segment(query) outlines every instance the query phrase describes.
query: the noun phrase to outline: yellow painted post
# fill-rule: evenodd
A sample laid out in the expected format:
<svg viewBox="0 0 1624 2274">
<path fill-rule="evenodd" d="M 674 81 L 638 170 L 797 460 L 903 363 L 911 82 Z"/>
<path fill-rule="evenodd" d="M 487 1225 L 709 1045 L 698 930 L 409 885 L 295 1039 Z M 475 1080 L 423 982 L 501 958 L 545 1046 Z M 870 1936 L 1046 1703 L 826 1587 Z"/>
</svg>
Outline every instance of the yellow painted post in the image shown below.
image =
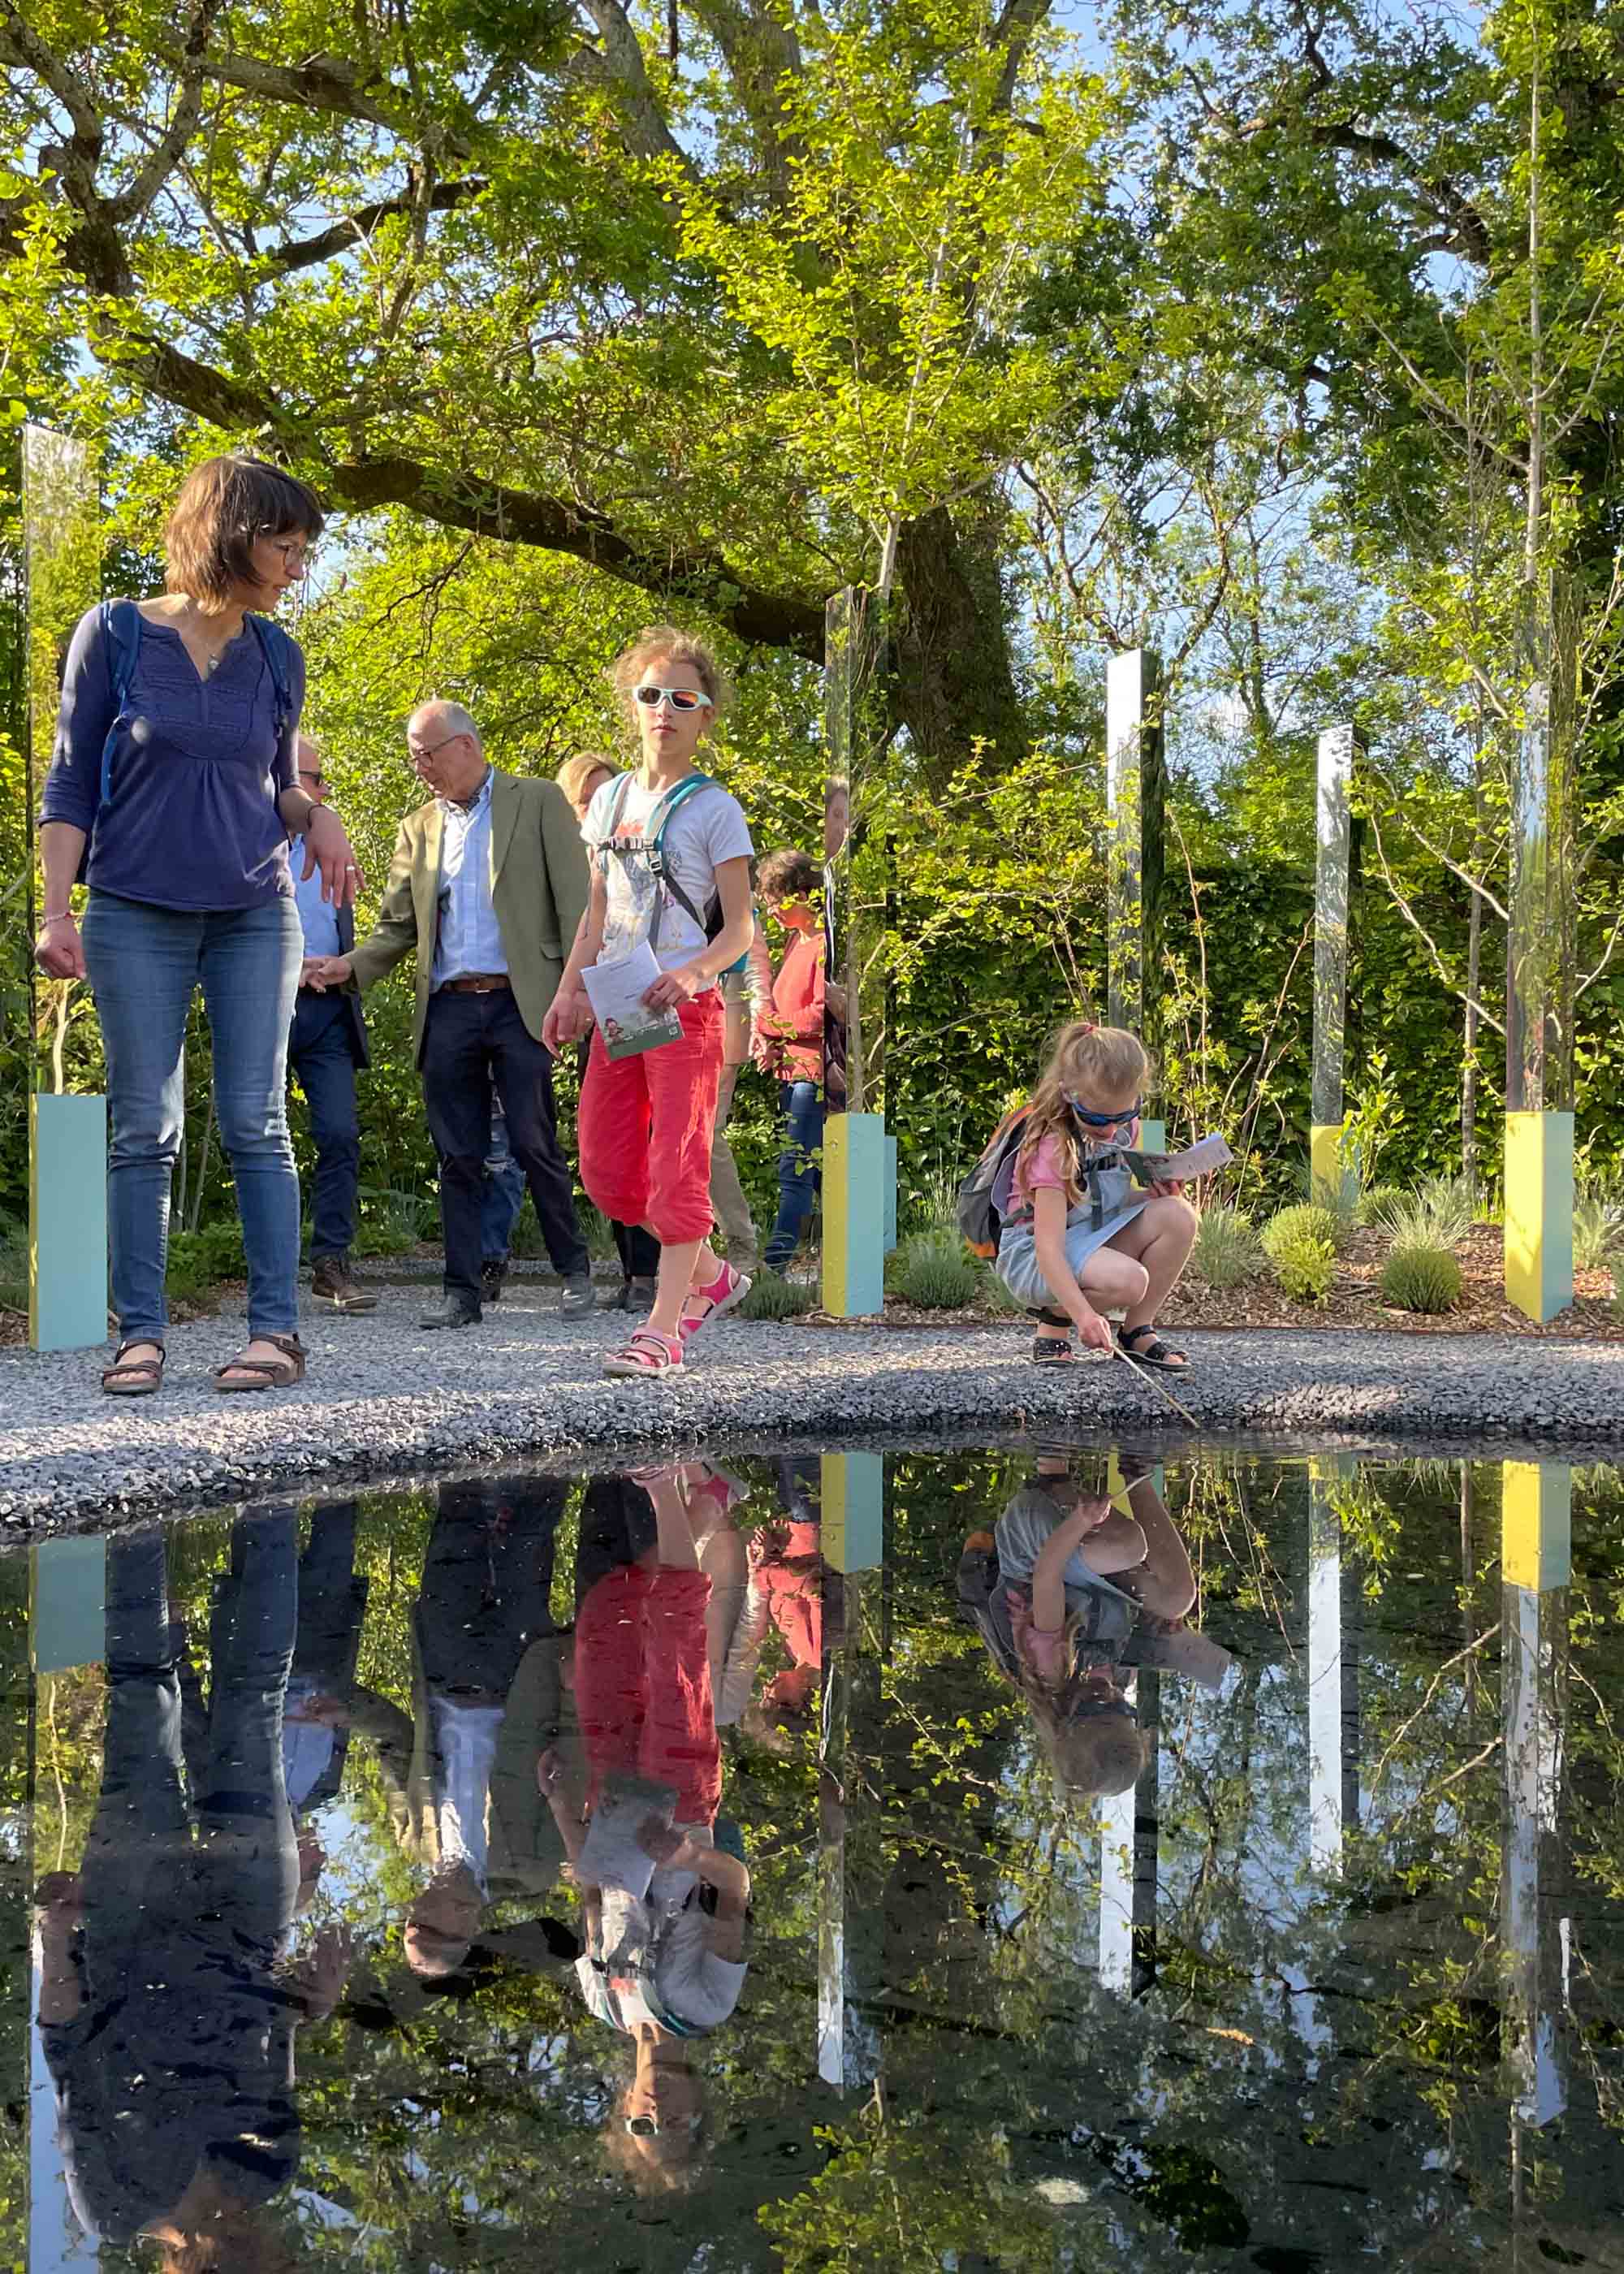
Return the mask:
<svg viewBox="0 0 1624 2274">
<path fill-rule="evenodd" d="M 1507 1299 L 1528 1317 L 1543 1324 L 1572 1305 L 1573 1283 L 1574 1115 L 1567 1111 L 1522 1111 L 1506 1116 L 1504 1178 L 1504 1271 Z"/>
</svg>

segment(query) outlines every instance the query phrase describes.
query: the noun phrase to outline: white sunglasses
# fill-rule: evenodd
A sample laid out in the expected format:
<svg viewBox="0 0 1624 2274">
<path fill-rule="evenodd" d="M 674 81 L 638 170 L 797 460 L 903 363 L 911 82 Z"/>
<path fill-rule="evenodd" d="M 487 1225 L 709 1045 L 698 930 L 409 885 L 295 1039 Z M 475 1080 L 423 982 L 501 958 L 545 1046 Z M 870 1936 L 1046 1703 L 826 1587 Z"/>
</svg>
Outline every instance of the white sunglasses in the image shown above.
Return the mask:
<svg viewBox="0 0 1624 2274">
<path fill-rule="evenodd" d="M 640 685 L 634 690 L 634 700 L 641 705 L 651 709 L 658 708 L 664 699 L 675 712 L 690 712 L 700 707 L 714 707 L 709 695 L 701 691 L 647 682 Z"/>
</svg>

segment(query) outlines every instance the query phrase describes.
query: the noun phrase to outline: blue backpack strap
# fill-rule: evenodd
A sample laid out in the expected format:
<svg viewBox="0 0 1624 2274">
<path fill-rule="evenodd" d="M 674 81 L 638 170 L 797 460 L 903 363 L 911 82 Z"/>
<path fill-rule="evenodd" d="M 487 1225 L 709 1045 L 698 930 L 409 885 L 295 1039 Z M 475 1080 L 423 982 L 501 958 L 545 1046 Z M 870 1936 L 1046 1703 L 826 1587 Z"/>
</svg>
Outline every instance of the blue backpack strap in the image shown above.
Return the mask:
<svg viewBox="0 0 1624 2274">
<path fill-rule="evenodd" d="M 619 825 L 632 779 L 630 773 L 623 773 L 615 779 L 607 813 L 604 836 L 594 842 L 592 850 L 601 871 L 606 875 L 613 840 Z"/>
<path fill-rule="evenodd" d="M 132 599 L 121 599 L 101 603 L 100 616 L 114 699 L 114 716 L 104 741 L 101 764 L 100 806 L 110 803 L 112 762 L 118 742 L 131 722 L 128 716 L 129 697 L 139 654 L 142 624 L 139 607 Z"/>
<path fill-rule="evenodd" d="M 667 890 L 702 931 L 710 937 L 708 918 L 695 907 L 677 878 L 666 867 L 663 852 L 664 835 L 672 816 L 686 801 L 707 789 L 721 787 L 713 778 L 697 771 L 685 777 L 662 797 L 650 817 L 656 823 L 651 833 L 645 833 L 644 844 L 649 868 L 662 892 L 657 899 L 650 937 L 650 948 L 657 945 L 663 905 L 663 893 Z"/>
</svg>

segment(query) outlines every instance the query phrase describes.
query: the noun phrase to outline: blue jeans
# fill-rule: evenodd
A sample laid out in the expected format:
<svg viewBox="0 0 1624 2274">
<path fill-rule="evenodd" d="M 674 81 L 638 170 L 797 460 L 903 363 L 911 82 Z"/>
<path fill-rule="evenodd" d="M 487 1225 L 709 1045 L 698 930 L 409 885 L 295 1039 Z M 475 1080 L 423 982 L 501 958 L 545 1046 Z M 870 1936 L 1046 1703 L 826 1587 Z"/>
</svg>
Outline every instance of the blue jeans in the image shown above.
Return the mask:
<svg viewBox="0 0 1624 2274">
<path fill-rule="evenodd" d="M 342 995 L 300 989 L 289 1044 L 289 1065 L 306 1099 L 316 1161 L 312 1195 L 312 1262 L 348 1254 L 355 1238 L 360 1149 L 352 1023 L 347 1001 Z"/>
<path fill-rule="evenodd" d="M 492 1113 L 490 1148 L 485 1159 L 481 1206 L 481 1261 L 506 1262 L 527 1188 L 525 1174 L 515 1160 L 508 1140 L 506 1115 Z"/>
<path fill-rule="evenodd" d="M 812 1210 L 821 1183 L 820 1153 L 823 1135 L 824 1108 L 820 1086 L 810 1080 L 779 1084 L 780 1109 L 785 1117 L 786 1142 L 779 1158 L 778 1171 L 780 1197 L 776 1222 L 763 1254 L 764 1263 L 781 1272 L 795 1253 Z"/>
<path fill-rule="evenodd" d="M 296 1329 L 300 1196 L 286 1117 L 286 1056 L 303 951 L 303 934 L 292 897 L 219 913 L 179 911 L 92 892 L 82 930 L 86 967 L 103 1037 L 111 1125 L 108 1197 L 113 1302 L 123 1338 L 162 1340 L 168 1324 L 165 1277 L 171 1186 L 184 1120 L 184 1038 L 193 990 L 202 986 L 212 1039 L 216 1117 L 224 1149 L 230 1160 L 247 1262 L 250 1334 L 289 1334 Z"/>
</svg>

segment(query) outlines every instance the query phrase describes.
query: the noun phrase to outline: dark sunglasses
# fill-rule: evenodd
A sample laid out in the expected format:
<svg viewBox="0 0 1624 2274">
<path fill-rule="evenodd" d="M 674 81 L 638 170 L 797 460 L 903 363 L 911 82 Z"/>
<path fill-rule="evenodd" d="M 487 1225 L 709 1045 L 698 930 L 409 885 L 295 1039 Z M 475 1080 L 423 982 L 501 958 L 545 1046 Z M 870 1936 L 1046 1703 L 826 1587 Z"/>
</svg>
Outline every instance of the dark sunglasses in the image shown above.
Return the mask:
<svg viewBox="0 0 1624 2274">
<path fill-rule="evenodd" d="M 1131 1106 L 1116 1112 L 1101 1114 L 1086 1108 L 1068 1093 L 1067 1102 L 1074 1116 L 1087 1127 L 1101 1130 L 1117 1127 L 1129 1123 L 1139 1118 L 1143 1109 L 1144 1099 L 1136 1099 Z"/>
</svg>

